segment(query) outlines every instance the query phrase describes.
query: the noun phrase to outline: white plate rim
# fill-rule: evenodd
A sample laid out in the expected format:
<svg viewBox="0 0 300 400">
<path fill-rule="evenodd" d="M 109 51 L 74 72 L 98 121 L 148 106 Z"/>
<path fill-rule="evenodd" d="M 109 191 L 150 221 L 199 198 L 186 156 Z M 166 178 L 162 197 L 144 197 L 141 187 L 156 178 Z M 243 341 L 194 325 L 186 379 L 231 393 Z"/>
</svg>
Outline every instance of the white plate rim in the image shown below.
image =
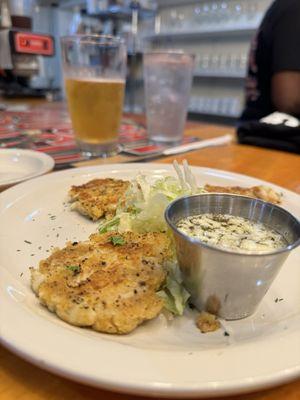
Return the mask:
<svg viewBox="0 0 300 400">
<path fill-rule="evenodd" d="M 70 372 L 70 370 L 45 361 L 41 361 L 27 352 L 21 350 L 17 347 L 0 337 L 0 343 L 11 352 L 37 367 L 66 379 L 99 389 L 106 390 L 123 394 L 139 396 L 139 395 L 151 398 L 155 398 L 160 397 L 169 399 L 174 398 L 184 399 L 211 398 L 234 396 L 252 393 L 256 391 L 269 389 L 292 382 L 300 376 L 300 365 L 286 370 L 282 374 L 282 371 L 251 380 L 231 383 L 222 382 L 222 387 L 217 387 L 214 383 L 202 384 L 200 389 L 198 384 L 193 385 L 189 384 L 189 387 L 174 387 L 166 385 L 163 383 L 147 384 L 118 382 L 114 379 L 94 379 L 78 373 Z"/>
<path fill-rule="evenodd" d="M 238 382 L 222 382 L 222 385 L 217 385 L 213 382 L 209 382 L 205 385 L 191 384 L 178 386 L 174 385 L 169 386 L 162 382 L 157 382 L 153 384 L 132 382 L 116 382 L 114 377 L 110 382 L 106 377 L 102 382 L 98 377 L 96 380 L 81 373 L 75 372 L 51 362 L 44 360 L 41 366 L 39 358 L 29 352 L 23 347 L 11 341 L 6 337 L 2 337 L 0 328 L 0 342 L 12 351 L 27 360 L 49 371 L 70 379 L 102 388 L 121 392 L 148 395 L 155 395 L 179 397 L 197 397 L 223 395 L 229 395 L 248 392 L 254 390 L 270 387 L 291 381 L 300 375 L 300 362 L 296 365 L 259 378 L 245 380 Z M 168 164 L 136 164 L 114 164 L 102 166 L 88 167 L 62 171 L 57 172 L 22 183 L 0 194 L 0 200 L 11 197 L 27 188 L 34 187 L 38 182 L 50 180 L 69 175 L 81 175 L 92 174 L 98 171 L 100 172 L 120 169 L 150 170 L 158 169 L 168 171 L 172 169 L 172 166 Z M 266 184 L 278 190 L 281 190 L 299 200 L 299 195 L 296 193 L 259 179 L 236 173 L 208 168 L 195 167 L 195 169 L 218 174 L 239 178 L 246 178 L 254 183 Z"/>
<path fill-rule="evenodd" d="M 12 149 L 0 149 L 0 156 L 3 154 L 14 155 L 18 156 L 19 155 L 26 155 L 34 159 L 39 159 L 42 163 L 41 167 L 37 170 L 26 176 L 15 179 L 7 180 L 3 182 L 0 181 L 0 187 L 6 187 L 17 184 L 42 175 L 50 171 L 54 168 L 55 162 L 53 158 L 48 154 L 32 150 L 26 149 L 10 148 Z"/>
</svg>

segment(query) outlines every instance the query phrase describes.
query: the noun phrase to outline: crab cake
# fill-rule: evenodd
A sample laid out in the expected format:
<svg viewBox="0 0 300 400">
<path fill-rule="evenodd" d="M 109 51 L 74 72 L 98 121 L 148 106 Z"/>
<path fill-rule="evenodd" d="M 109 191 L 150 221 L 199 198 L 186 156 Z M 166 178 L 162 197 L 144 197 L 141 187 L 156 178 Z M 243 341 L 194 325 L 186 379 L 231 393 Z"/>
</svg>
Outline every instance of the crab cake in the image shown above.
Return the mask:
<svg viewBox="0 0 300 400">
<path fill-rule="evenodd" d="M 54 251 L 51 256 L 40 262 L 38 269 L 31 269 L 31 286 L 42 304 L 65 321 L 73 325 L 90 327 L 96 331 L 121 334 L 129 333 L 144 321 L 155 318 L 163 308 L 163 300 L 155 293 L 160 289 L 166 278 L 164 264 L 173 257 L 172 243 L 165 233 L 149 233 L 140 235 L 129 232 L 124 234 L 93 234 L 88 241 L 77 243 L 68 243 L 65 248 Z"/>
<path fill-rule="evenodd" d="M 115 179 L 105 178 L 107 179 L 95 179 L 79 186 L 72 186 L 69 192 L 70 200 L 72 203 L 72 209 L 77 211 L 95 221 L 103 217 L 108 219 L 112 218 L 115 214 L 118 203 L 123 197 L 131 182 Z"/>
<path fill-rule="evenodd" d="M 261 199 L 262 200 L 276 204 L 281 204 L 281 195 L 271 188 L 266 186 L 256 186 L 249 188 L 245 188 L 237 186 L 233 187 L 213 186 L 208 184 L 204 188 L 207 192 L 214 193 L 224 193 L 241 195 L 253 198 Z"/>
</svg>

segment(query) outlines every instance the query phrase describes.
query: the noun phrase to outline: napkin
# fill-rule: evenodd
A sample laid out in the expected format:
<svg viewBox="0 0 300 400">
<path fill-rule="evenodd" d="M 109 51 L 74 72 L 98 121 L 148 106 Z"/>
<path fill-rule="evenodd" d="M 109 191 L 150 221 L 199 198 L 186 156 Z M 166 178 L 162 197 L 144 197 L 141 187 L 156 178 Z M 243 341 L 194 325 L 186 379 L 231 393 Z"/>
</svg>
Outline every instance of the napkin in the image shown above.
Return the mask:
<svg viewBox="0 0 300 400">
<path fill-rule="evenodd" d="M 290 115 L 283 113 L 276 112 L 258 121 L 254 121 L 242 122 L 239 126 L 237 132 L 239 143 L 252 145 L 261 147 L 265 147 L 289 152 L 300 153 L 300 121 L 296 118 Z"/>
</svg>

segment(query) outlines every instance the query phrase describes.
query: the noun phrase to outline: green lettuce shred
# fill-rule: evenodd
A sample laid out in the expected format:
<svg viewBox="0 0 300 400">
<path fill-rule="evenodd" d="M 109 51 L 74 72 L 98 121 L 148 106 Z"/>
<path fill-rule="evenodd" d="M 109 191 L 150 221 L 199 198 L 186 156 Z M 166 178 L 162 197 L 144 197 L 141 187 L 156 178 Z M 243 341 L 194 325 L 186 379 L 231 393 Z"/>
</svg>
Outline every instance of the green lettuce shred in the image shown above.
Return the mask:
<svg viewBox="0 0 300 400">
<path fill-rule="evenodd" d="M 120 222 L 120 218 L 118 217 L 116 217 L 112 219 L 107 221 L 107 220 L 101 223 L 98 229 L 99 233 L 101 233 L 101 234 L 116 230 L 116 229 Z"/>
<path fill-rule="evenodd" d="M 116 215 L 112 220 L 102 222 L 99 227 L 99 233 L 113 232 L 122 233 L 129 231 L 138 233 L 157 232 L 169 232 L 164 216 L 166 207 L 173 201 L 178 198 L 183 196 L 196 194 L 206 192 L 203 188 L 197 186 L 196 181 L 186 161 L 183 162 L 183 168 L 181 169 L 176 160 L 173 165 L 176 172 L 177 176 L 169 176 L 156 178 L 140 174 L 131 182 L 130 186 L 125 195 L 125 199 L 122 199 L 117 208 Z M 168 269 L 168 275 L 164 287 L 157 294 L 164 299 L 166 309 L 167 309 L 175 315 L 182 315 L 186 306 L 187 301 L 190 295 L 183 286 L 178 265 L 169 263 Z"/>
<path fill-rule="evenodd" d="M 174 166 L 177 176 L 167 176 L 162 178 L 154 179 L 150 176 L 146 176 L 142 174 L 138 174 L 135 180 L 132 181 L 130 186 L 125 195 L 125 199 L 118 206 L 115 218 L 110 221 L 106 221 L 101 224 L 99 228 L 99 233 L 104 233 L 115 230 L 121 233 L 128 231 L 132 231 L 137 233 L 156 232 L 167 231 L 168 228 L 164 218 L 164 213 L 166 208 L 171 201 L 183 196 L 204 192 L 204 190 L 196 185 L 196 180 L 186 162 L 183 163 L 183 173 L 178 165 L 175 161 Z"/>
<path fill-rule="evenodd" d="M 177 264 L 171 263 L 168 266 L 168 275 L 164 287 L 156 294 L 164 300 L 164 305 L 166 309 L 175 315 L 181 316 L 183 313 L 187 304 L 190 294 L 186 290 L 182 284 L 182 280 L 179 268 Z"/>
</svg>

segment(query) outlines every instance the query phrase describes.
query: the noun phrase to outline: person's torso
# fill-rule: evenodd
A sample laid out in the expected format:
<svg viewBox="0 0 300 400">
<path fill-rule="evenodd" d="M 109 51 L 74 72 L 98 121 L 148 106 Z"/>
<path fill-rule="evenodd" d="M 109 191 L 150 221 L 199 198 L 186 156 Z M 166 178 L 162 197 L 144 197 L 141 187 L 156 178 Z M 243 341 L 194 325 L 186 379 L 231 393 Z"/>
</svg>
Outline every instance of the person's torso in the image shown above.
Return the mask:
<svg viewBox="0 0 300 400">
<path fill-rule="evenodd" d="M 273 32 L 281 16 L 291 8 L 296 3 L 300 2 L 300 0 L 275 0 L 267 12 L 251 44 L 249 58 L 248 75 L 246 79 L 246 107 L 241 119 L 244 120 L 258 120 L 265 116 L 270 114 L 275 111 L 272 104 L 271 90 L 271 86 L 273 71 L 272 72 L 273 54 Z M 288 37 L 287 44 L 288 46 Z"/>
</svg>

